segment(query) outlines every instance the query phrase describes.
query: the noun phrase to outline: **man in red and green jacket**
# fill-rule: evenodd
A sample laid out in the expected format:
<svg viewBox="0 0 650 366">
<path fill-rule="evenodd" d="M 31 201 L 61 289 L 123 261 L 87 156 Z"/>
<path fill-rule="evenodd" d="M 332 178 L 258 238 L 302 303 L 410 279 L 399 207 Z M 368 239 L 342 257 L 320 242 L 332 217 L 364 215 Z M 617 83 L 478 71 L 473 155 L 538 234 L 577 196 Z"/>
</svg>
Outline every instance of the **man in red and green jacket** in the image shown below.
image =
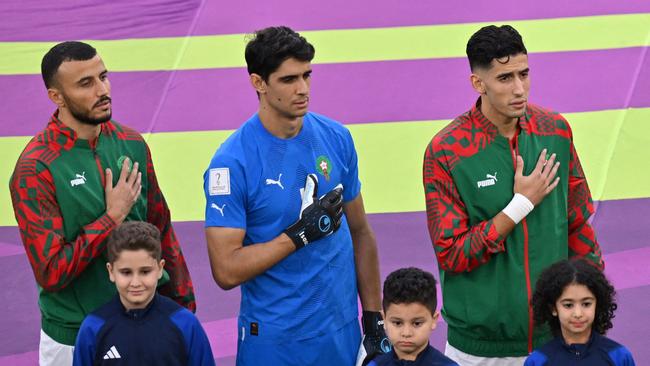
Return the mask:
<svg viewBox="0 0 650 366">
<path fill-rule="evenodd" d="M 166 273 L 158 291 L 191 310 L 195 310 L 193 286 L 182 252 L 171 225 L 170 213 L 157 182 L 149 149 L 140 134 L 111 120 L 110 86 L 105 66 L 93 47 L 82 42 L 64 42 L 53 47 L 43 58 L 42 72 L 49 97 L 58 107 L 45 129 L 31 140 L 20 156 L 10 181 L 10 189 L 14 211 L 26 252 L 39 287 L 39 305 L 42 315 L 39 360 L 41 365 L 64 365 L 72 363 L 72 350 L 79 327 L 85 316 L 111 299 L 116 291 L 107 274 L 105 251 L 106 238 L 114 227 L 127 220 L 147 221 L 157 226 L 161 233 Z"/>
<path fill-rule="evenodd" d="M 532 349 L 550 338 L 549 330 L 534 326 L 530 300 L 535 281 L 542 270 L 556 261 L 570 257 L 584 257 L 600 269 L 604 265 L 593 229 L 587 220 L 593 212 L 591 196 L 575 149 L 569 124 L 561 115 L 528 103 L 530 85 L 527 52 L 519 33 L 510 26 L 487 26 L 475 33 L 468 42 L 467 52 L 472 72 L 470 79 L 473 87 L 480 95 L 474 107 L 456 119 L 435 136 L 425 151 L 423 174 L 429 232 L 439 264 L 443 297 L 443 315 L 448 325 L 448 342 L 445 354 L 461 364 L 480 365 L 521 365 Z"/>
</svg>

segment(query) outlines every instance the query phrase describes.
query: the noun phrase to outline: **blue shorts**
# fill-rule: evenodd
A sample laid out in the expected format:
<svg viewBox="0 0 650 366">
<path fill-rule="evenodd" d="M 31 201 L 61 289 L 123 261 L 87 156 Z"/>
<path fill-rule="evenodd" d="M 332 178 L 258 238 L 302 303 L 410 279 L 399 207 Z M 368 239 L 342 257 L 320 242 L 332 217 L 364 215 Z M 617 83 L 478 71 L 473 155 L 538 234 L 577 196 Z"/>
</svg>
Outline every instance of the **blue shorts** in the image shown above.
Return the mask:
<svg viewBox="0 0 650 366">
<path fill-rule="evenodd" d="M 354 366 L 361 341 L 361 333 L 358 320 L 355 319 L 337 331 L 326 335 L 302 340 L 275 343 L 253 342 L 248 336 L 243 342 L 239 336 L 236 366 L 255 366 L 259 365 L 278 366 L 334 365 L 347 366 Z"/>
</svg>

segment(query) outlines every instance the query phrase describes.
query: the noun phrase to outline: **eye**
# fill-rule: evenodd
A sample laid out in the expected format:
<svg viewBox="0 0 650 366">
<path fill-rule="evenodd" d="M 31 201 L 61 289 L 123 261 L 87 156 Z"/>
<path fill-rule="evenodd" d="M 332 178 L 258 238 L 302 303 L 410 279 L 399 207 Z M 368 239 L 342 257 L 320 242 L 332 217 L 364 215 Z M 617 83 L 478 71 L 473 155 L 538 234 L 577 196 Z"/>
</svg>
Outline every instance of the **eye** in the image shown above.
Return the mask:
<svg viewBox="0 0 650 366">
<path fill-rule="evenodd" d="M 150 273 L 151 271 L 150 269 L 146 269 L 141 271 L 142 273 L 142 274 L 146 275 Z"/>
<path fill-rule="evenodd" d="M 415 327 L 419 327 L 425 322 L 421 321 L 414 321 L 413 324 Z"/>
<path fill-rule="evenodd" d="M 509 81 L 507 80 L 511 79 L 511 75 L 509 74 L 507 75 L 503 75 L 498 78 L 499 81 Z"/>
<path fill-rule="evenodd" d="M 391 322 L 394 326 L 398 327 L 402 325 L 402 321 L 394 320 L 395 321 L 391 321 Z"/>
<path fill-rule="evenodd" d="M 567 309 L 571 309 L 573 306 L 573 304 L 571 303 L 566 303 L 561 305 L 563 306 L 563 307 Z"/>
<path fill-rule="evenodd" d="M 129 270 L 122 270 L 118 272 L 121 274 L 127 276 L 131 274 L 131 271 Z"/>
</svg>

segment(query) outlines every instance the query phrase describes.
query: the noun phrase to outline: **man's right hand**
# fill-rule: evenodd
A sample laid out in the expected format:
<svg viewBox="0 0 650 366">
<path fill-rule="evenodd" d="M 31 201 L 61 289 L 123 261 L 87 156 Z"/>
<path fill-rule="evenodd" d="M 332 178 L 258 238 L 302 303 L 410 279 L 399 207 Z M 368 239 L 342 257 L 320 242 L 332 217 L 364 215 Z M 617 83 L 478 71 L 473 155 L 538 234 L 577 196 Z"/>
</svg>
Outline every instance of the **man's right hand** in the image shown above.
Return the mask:
<svg viewBox="0 0 650 366">
<path fill-rule="evenodd" d="M 517 158 L 514 182 L 514 193 L 519 193 L 526 197 L 532 204 L 536 206 L 558 185 L 560 178 L 556 176 L 560 163 L 555 161 L 557 154 L 552 154 L 550 158 L 546 161 L 547 149 L 543 149 L 539 157 L 535 168 L 528 177 L 523 175 L 524 162 L 522 157 L 518 155 Z"/>
<path fill-rule="evenodd" d="M 119 224 L 123 222 L 140 195 L 142 187 L 141 182 L 141 174 L 138 170 L 139 166 L 138 162 L 133 164 L 133 168 L 129 171 L 130 165 L 130 159 L 126 158 L 123 163 L 117 184 L 113 186 L 113 180 L 111 168 L 106 168 L 105 181 L 106 212 L 115 222 Z"/>
<path fill-rule="evenodd" d="M 306 179 L 306 183 L 302 192 L 302 205 L 299 220 L 289 227 L 284 231 L 293 241 L 297 250 L 314 241 L 331 234 L 339 228 L 341 222 L 343 201 L 342 196 L 343 188 L 340 184 L 332 190 L 318 199 L 317 197 L 318 177 L 314 174 L 309 174 Z"/>
</svg>

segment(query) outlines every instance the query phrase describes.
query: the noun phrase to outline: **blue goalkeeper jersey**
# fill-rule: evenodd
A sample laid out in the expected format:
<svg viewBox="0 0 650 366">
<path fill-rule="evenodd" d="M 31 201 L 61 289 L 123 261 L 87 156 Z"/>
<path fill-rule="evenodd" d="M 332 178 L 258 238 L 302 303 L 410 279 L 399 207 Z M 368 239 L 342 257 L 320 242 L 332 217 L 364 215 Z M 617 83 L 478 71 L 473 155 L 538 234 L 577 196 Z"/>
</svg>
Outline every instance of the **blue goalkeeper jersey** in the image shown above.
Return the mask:
<svg viewBox="0 0 650 366">
<path fill-rule="evenodd" d="M 360 193 L 356 153 L 350 132 L 343 125 L 322 115 L 307 113 L 303 119 L 303 127 L 297 136 L 287 139 L 276 138 L 265 129 L 257 114 L 251 117 L 219 147 L 204 175 L 206 227 L 232 227 L 246 230 L 243 246 L 271 241 L 298 219 L 301 205 L 301 192 L 308 174 L 315 173 L 318 177 L 318 198 L 340 184 L 344 187 L 343 198 L 345 203 L 354 200 Z M 306 339 L 337 330 L 357 317 L 357 298 L 356 275 L 352 242 L 345 215 L 339 230 L 331 235 L 314 242 L 293 253 L 262 274 L 242 284 L 239 323 L 239 337 L 246 342 L 282 342 L 288 339 Z"/>
</svg>

